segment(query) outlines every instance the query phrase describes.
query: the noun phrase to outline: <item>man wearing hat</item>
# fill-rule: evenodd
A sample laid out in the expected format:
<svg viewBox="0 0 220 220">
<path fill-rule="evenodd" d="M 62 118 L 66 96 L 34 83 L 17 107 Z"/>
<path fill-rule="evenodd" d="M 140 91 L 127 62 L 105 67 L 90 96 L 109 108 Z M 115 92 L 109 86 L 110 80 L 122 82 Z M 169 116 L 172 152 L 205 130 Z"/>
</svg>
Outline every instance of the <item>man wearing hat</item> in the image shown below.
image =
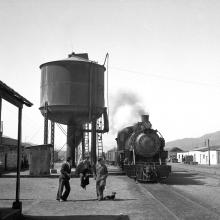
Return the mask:
<svg viewBox="0 0 220 220">
<path fill-rule="evenodd" d="M 80 176 L 80 183 L 82 184 L 80 184 L 82 188 L 86 189 L 86 185 L 90 184 L 89 183 L 89 177 L 91 173 L 92 175 L 92 169 L 91 164 L 89 160 L 89 155 L 85 155 L 85 159 L 81 161 L 78 165 L 76 169 L 76 173 Z"/>
<path fill-rule="evenodd" d="M 108 175 L 108 170 L 105 164 L 104 165 L 104 161 L 101 157 L 100 159 L 99 157 L 98 162 L 96 166 L 95 172 L 96 186 L 97 199 L 100 201 L 101 200 L 103 200 L 103 194 L 105 187 L 106 183 L 106 179 Z"/>
<path fill-rule="evenodd" d="M 59 185 L 57 195 L 57 200 L 60 201 L 66 201 L 71 189 L 70 186 L 69 182 L 71 174 L 71 159 L 72 158 L 68 157 L 65 163 L 62 164 L 60 172 L 59 181 Z M 63 194 L 63 189 L 65 186 L 65 191 Z"/>
</svg>

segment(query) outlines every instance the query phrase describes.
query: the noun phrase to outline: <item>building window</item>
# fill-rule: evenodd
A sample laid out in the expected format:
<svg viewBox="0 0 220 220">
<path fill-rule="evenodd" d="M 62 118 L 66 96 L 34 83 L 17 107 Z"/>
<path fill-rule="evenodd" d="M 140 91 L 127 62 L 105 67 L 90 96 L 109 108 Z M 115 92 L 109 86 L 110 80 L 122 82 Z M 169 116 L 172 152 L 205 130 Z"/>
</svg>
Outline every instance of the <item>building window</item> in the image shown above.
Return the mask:
<svg viewBox="0 0 220 220">
<path fill-rule="evenodd" d="M 205 155 L 203 155 L 203 159 L 205 159 Z"/>
</svg>

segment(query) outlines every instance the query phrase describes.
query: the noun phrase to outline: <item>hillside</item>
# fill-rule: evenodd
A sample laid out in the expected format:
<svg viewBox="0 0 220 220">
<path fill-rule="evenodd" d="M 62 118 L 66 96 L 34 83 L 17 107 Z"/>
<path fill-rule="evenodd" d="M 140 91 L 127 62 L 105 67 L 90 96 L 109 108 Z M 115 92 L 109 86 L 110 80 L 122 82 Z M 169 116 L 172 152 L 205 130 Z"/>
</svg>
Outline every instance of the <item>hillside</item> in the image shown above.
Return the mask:
<svg viewBox="0 0 220 220">
<path fill-rule="evenodd" d="M 172 147 L 177 147 L 184 151 L 186 151 L 201 147 L 205 146 L 205 140 L 209 139 L 210 141 L 210 146 L 219 145 L 220 145 L 220 131 L 217 131 L 217 132 L 206 134 L 200 137 L 196 138 L 188 138 L 180 139 L 172 141 L 166 143 L 165 149 L 169 151 L 169 149 L 174 148 Z"/>
</svg>

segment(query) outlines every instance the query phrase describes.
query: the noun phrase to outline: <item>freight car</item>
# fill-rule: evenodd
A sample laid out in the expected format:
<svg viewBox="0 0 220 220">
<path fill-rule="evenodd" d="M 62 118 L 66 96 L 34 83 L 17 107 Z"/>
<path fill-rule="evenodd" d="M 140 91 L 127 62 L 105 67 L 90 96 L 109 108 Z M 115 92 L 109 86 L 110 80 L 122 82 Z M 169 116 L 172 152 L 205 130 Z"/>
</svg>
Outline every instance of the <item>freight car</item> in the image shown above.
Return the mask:
<svg viewBox="0 0 220 220">
<path fill-rule="evenodd" d="M 138 181 L 146 182 L 149 181 L 159 181 L 162 179 L 167 178 L 171 170 L 171 166 L 167 165 L 166 162 L 168 156 L 168 152 L 164 151 L 165 141 L 161 134 L 156 130 L 152 129 L 152 126 L 149 120 L 149 115 L 142 115 L 142 121 L 135 124 L 135 125 L 125 128 L 119 132 L 116 139 L 117 143 L 118 161 L 120 165 L 127 175 L 134 178 Z"/>
<path fill-rule="evenodd" d="M 107 151 L 105 156 L 106 158 L 106 162 L 110 165 L 118 165 L 117 161 L 119 160 L 117 160 L 118 156 L 117 148 L 114 148 L 112 149 L 108 151 Z"/>
</svg>

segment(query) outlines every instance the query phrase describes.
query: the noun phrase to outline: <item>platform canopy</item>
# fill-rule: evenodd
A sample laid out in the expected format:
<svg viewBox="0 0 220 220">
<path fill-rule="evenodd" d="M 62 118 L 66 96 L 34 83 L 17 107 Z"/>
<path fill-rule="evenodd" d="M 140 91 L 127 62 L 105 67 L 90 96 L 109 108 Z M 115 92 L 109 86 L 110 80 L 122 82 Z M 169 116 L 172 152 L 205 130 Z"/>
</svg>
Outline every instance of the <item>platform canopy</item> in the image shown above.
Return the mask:
<svg viewBox="0 0 220 220">
<path fill-rule="evenodd" d="M 27 107 L 31 107 L 33 104 L 14 90 L 1 81 L 0 82 L 0 143 L 2 134 L 1 129 L 1 119 L 2 103 L 2 99 L 3 99 L 16 106 L 17 108 L 18 106 L 18 131 L 17 150 L 17 168 L 16 187 L 16 198 L 14 202 L 13 203 L 12 208 L 22 210 L 22 204 L 20 201 L 20 168 L 21 148 L 21 143 L 22 123 L 22 112 L 23 104 L 27 106 Z"/>
<path fill-rule="evenodd" d="M 4 99 L 14 105 L 18 107 L 20 107 L 24 104 L 29 107 L 31 107 L 33 104 L 29 101 L 14 90 L 1 81 L 0 82 L 0 97 Z"/>
</svg>

